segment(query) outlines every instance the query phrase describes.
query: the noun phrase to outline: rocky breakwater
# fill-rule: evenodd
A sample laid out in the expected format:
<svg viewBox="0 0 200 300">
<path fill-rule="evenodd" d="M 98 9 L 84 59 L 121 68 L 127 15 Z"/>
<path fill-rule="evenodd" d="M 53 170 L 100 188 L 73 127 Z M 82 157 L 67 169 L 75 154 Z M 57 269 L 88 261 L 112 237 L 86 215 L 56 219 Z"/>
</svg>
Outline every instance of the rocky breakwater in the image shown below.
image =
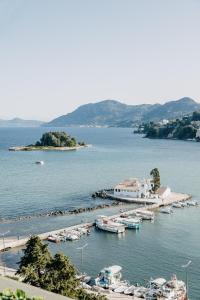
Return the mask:
<svg viewBox="0 0 200 300">
<path fill-rule="evenodd" d="M 80 213 L 90 212 L 94 211 L 98 209 L 102 209 L 120 205 L 118 204 L 120 203 L 116 201 L 112 201 L 114 202 L 107 204 L 109 203 L 100 204 L 95 206 L 87 207 L 83 207 L 77 208 L 70 210 L 53 210 L 53 211 L 37 213 L 33 215 L 30 215 L 20 216 L 16 218 L 12 219 L 8 219 L 0 218 L 0 222 L 3 223 L 8 222 L 12 222 L 30 219 L 34 218 L 45 217 L 53 217 L 60 216 L 82 214 Z"/>
</svg>

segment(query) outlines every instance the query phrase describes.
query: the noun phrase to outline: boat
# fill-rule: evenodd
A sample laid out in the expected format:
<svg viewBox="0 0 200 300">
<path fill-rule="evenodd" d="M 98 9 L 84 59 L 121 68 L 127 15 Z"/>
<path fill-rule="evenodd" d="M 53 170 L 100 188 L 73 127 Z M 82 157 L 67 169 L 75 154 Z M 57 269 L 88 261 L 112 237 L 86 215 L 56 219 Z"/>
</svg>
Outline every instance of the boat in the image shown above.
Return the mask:
<svg viewBox="0 0 200 300">
<path fill-rule="evenodd" d="M 183 207 L 181 203 L 173 203 L 172 206 L 174 208 L 182 208 Z"/>
<path fill-rule="evenodd" d="M 81 238 L 79 236 L 72 233 L 68 233 L 70 234 L 66 235 L 66 240 L 71 240 L 69 241 L 78 240 Z"/>
<path fill-rule="evenodd" d="M 134 290 L 137 288 L 133 285 L 132 285 L 128 287 L 124 290 L 124 294 L 127 295 L 134 295 Z"/>
<path fill-rule="evenodd" d="M 96 225 L 97 228 L 102 230 L 110 232 L 119 234 L 120 233 L 124 233 L 125 231 L 125 226 L 122 224 L 115 222 L 112 221 L 108 218 L 104 216 L 102 216 L 95 221 Z"/>
<path fill-rule="evenodd" d="M 197 206 L 198 204 L 198 202 L 193 200 L 188 201 L 186 202 L 188 206 Z"/>
<path fill-rule="evenodd" d="M 52 235 L 48 236 L 47 240 L 51 242 L 57 243 L 61 241 L 61 239 L 56 235 Z"/>
<path fill-rule="evenodd" d="M 146 210 L 138 209 L 135 211 L 135 215 L 138 217 L 142 218 L 142 220 L 154 220 L 155 214 L 153 212 Z"/>
<path fill-rule="evenodd" d="M 117 293 L 125 293 L 123 292 L 127 289 L 127 285 L 121 285 L 115 289 L 114 292 Z"/>
<path fill-rule="evenodd" d="M 121 272 L 122 268 L 121 267 L 117 265 L 112 265 L 114 266 L 106 267 L 101 270 L 98 276 L 95 280 L 95 285 L 105 288 L 110 288 L 115 290 L 117 288 L 123 284 L 119 283 L 121 282 Z"/>
<path fill-rule="evenodd" d="M 150 288 L 157 289 L 162 287 L 166 282 L 167 281 L 163 278 L 157 278 L 153 280 L 150 280 L 149 284 L 150 282 Z"/>
<path fill-rule="evenodd" d="M 145 295 L 145 299 L 148 300 L 166 299 L 171 300 L 186 300 L 186 286 L 184 282 L 180 280 L 177 280 L 177 276 L 173 275 L 170 281 L 167 282 L 164 278 L 158 278 L 149 282 L 149 289 Z"/>
<path fill-rule="evenodd" d="M 167 206 L 169 207 L 164 207 L 160 209 L 161 214 L 162 213 L 169 214 L 173 213 L 173 211 L 171 207 L 172 206 Z"/>
<path fill-rule="evenodd" d="M 145 287 L 139 287 L 135 289 L 134 292 L 134 297 L 143 298 L 145 298 L 145 294 L 149 291 L 149 289 Z"/>
<path fill-rule="evenodd" d="M 128 228 L 133 229 L 139 229 L 140 225 L 140 219 L 136 218 L 126 218 L 118 217 L 120 218 L 116 218 L 115 221 L 116 222 L 124 225 Z"/>
<path fill-rule="evenodd" d="M 40 165 L 44 165 L 44 161 L 36 161 L 35 164 Z"/>
<path fill-rule="evenodd" d="M 179 203 L 183 206 L 181 207 L 187 207 L 187 205 L 188 207 L 187 202 L 181 202 Z"/>
</svg>

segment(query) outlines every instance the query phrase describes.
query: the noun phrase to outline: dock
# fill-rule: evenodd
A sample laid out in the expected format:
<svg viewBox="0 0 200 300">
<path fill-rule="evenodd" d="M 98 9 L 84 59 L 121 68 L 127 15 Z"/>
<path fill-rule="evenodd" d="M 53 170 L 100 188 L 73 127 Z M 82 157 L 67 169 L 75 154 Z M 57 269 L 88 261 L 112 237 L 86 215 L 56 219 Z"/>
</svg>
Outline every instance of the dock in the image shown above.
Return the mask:
<svg viewBox="0 0 200 300">
<path fill-rule="evenodd" d="M 177 193 L 172 192 L 169 197 L 168 197 L 164 199 L 158 199 L 156 203 L 150 204 L 145 203 L 143 206 L 139 207 L 140 210 L 154 210 L 159 209 L 159 207 L 171 205 L 171 204 L 179 202 L 186 201 L 192 198 L 192 196 L 187 194 Z M 12 239 L 8 237 L 4 239 L 4 245 L 2 239 L 0 239 L 0 252 L 2 252 L 6 250 L 9 250 L 13 248 L 20 247 L 24 246 L 26 244 L 30 237 L 26 237 L 21 239 Z M 78 228 L 89 228 L 93 226 L 94 226 L 94 222 L 89 222 L 91 223 L 83 223 L 68 227 L 48 232 L 42 233 L 36 235 L 42 240 L 47 240 L 48 236 L 63 233 L 61 232 L 75 230 Z M 120 216 L 124 213 L 127 215 L 130 215 L 137 211 L 138 208 L 134 208 L 134 209 L 123 212 L 120 212 L 119 214 L 108 216 L 108 218 L 116 218 Z M 5 248 L 4 246 L 5 243 Z"/>
</svg>

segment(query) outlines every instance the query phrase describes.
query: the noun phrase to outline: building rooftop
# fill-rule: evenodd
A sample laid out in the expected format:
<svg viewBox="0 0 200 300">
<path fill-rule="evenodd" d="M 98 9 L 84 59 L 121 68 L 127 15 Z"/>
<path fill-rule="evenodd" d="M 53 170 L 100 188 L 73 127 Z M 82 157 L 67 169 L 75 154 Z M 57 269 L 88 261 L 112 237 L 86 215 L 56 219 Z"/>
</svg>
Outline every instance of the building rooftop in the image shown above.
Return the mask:
<svg viewBox="0 0 200 300">
<path fill-rule="evenodd" d="M 129 178 L 131 179 L 126 179 L 126 180 L 118 184 L 115 188 L 116 189 L 128 189 L 134 191 L 138 190 L 140 186 L 140 182 L 139 179 L 135 178 Z"/>
</svg>

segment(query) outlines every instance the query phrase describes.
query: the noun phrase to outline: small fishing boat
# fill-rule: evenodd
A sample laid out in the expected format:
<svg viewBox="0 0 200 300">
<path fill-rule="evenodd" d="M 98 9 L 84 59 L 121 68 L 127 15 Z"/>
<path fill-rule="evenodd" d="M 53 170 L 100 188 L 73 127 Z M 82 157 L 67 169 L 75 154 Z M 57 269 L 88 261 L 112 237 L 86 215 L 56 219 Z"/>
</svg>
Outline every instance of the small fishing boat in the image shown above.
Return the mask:
<svg viewBox="0 0 200 300">
<path fill-rule="evenodd" d="M 40 165 L 44 165 L 44 161 L 36 161 L 35 164 Z"/>
<path fill-rule="evenodd" d="M 125 226 L 122 224 L 115 222 L 112 221 L 108 218 L 104 216 L 102 216 L 98 218 L 95 223 L 96 223 L 96 227 L 99 229 L 110 232 L 119 234 L 120 233 L 124 233 L 125 231 Z"/>
<path fill-rule="evenodd" d="M 182 208 L 183 207 L 181 203 L 173 203 L 172 206 L 174 208 Z"/>
<path fill-rule="evenodd" d="M 198 202 L 193 200 L 188 201 L 186 202 L 188 206 L 197 206 L 198 204 Z"/>
<path fill-rule="evenodd" d="M 121 293 L 119 294 L 123 293 L 125 293 L 123 292 L 127 289 L 127 285 L 121 285 L 115 289 L 114 292 L 117 293 Z"/>
<path fill-rule="evenodd" d="M 78 231 L 77 234 L 73 232 L 70 232 L 65 235 L 66 240 L 72 241 L 75 240 L 79 240 L 80 238 L 79 234 L 78 236 Z"/>
<path fill-rule="evenodd" d="M 135 289 L 134 292 L 134 296 L 140 298 L 144 298 L 146 293 L 147 293 L 149 289 L 144 287 L 139 287 Z"/>
<path fill-rule="evenodd" d="M 121 224 L 125 225 L 127 228 L 134 229 L 139 229 L 140 225 L 140 220 L 137 218 L 123 218 L 119 217 L 120 218 L 116 218 L 114 221 Z"/>
<path fill-rule="evenodd" d="M 172 206 L 168 207 L 164 207 L 160 209 L 161 214 L 162 213 L 169 214 L 173 213 L 173 211 L 171 207 Z"/>
<path fill-rule="evenodd" d="M 133 285 L 132 285 L 128 287 L 124 290 L 124 294 L 127 295 L 134 295 L 134 290 L 137 288 Z"/>
<path fill-rule="evenodd" d="M 95 280 L 95 285 L 106 288 L 109 288 L 113 290 L 117 289 L 118 287 L 122 285 L 121 282 L 121 267 L 117 265 L 113 265 L 115 266 L 106 267 L 100 271 L 100 272 L 98 276 Z"/>
<path fill-rule="evenodd" d="M 57 243 L 61 241 L 61 239 L 56 235 L 52 235 L 48 236 L 47 240 L 51 242 Z"/>
<path fill-rule="evenodd" d="M 147 210 L 137 209 L 135 212 L 135 216 L 139 217 L 143 220 L 152 220 L 150 221 L 154 220 L 155 214 L 152 212 Z"/>
</svg>

